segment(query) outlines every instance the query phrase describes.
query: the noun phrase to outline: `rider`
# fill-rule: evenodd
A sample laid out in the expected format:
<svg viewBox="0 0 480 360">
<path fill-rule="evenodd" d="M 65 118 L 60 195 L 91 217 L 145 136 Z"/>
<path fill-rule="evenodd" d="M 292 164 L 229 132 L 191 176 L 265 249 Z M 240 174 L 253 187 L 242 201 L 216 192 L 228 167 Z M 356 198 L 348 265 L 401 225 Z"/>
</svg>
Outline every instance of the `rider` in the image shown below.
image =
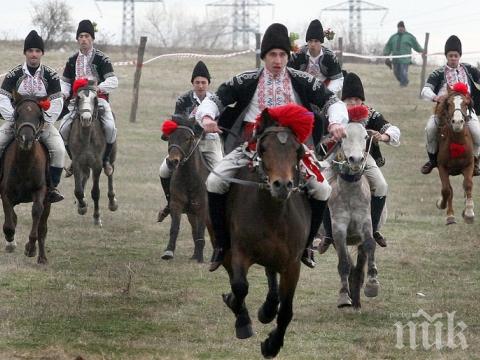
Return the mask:
<svg viewBox="0 0 480 360">
<path fill-rule="evenodd" d="M 47 97 L 50 102 L 49 109 L 43 108 L 44 124 L 39 139 L 48 148 L 50 160 L 50 184 L 48 198 L 51 203 L 61 201 L 65 197 L 57 190 L 64 164 L 65 150 L 61 137 L 57 129 L 53 125 L 59 116 L 63 106 L 59 77 L 55 70 L 41 63 L 41 59 L 44 54 L 44 42 L 34 29 L 25 37 L 24 48 L 25 61 L 23 65 L 18 65 L 8 72 L 2 84 L 0 91 L 0 113 L 6 121 L 0 128 L 0 157 L 14 137 L 14 128 L 15 114 L 13 93 L 16 92 L 23 96 Z"/>
<path fill-rule="evenodd" d="M 110 176 L 113 172 L 113 168 L 110 162 L 110 157 L 116 138 L 117 131 L 114 118 L 109 101 L 109 94 L 118 87 L 118 79 L 114 72 L 112 64 L 108 56 L 99 50 L 93 47 L 95 36 L 94 26 L 90 20 L 81 20 L 76 33 L 76 38 L 79 45 L 79 51 L 70 57 L 67 61 L 61 80 L 62 93 L 65 99 L 71 99 L 68 108 L 69 113 L 63 118 L 63 122 L 60 126 L 60 132 L 64 141 L 67 152 L 71 159 L 71 154 L 68 146 L 68 142 L 71 126 L 76 114 L 76 111 L 72 97 L 72 86 L 75 80 L 82 78 L 86 78 L 97 82 L 97 91 L 100 119 L 105 132 L 106 144 L 106 148 L 103 157 L 103 164 L 105 175 Z M 67 177 L 72 175 L 71 169 L 67 169 Z"/>
<path fill-rule="evenodd" d="M 208 90 L 211 78 L 207 67 L 204 62 L 200 61 L 194 67 L 191 78 L 193 89 L 180 96 L 176 102 L 174 113 L 182 115 L 188 118 L 194 117 L 198 107 L 205 98 L 213 95 Z M 222 159 L 223 155 L 222 145 L 218 134 L 213 133 L 206 134 L 199 144 L 199 148 L 210 169 L 214 168 L 218 162 Z M 169 168 L 166 157 L 162 163 L 159 171 L 161 183 L 167 202 L 167 204 L 164 209 L 159 211 L 157 219 L 159 223 L 164 220 L 170 213 L 169 203 L 170 201 L 170 181 L 173 170 Z"/>
<path fill-rule="evenodd" d="M 378 142 L 384 142 L 393 146 L 399 146 L 401 134 L 399 128 L 391 124 L 384 119 L 383 115 L 369 106 L 367 106 L 369 111 L 368 118 L 364 124 L 371 136 L 373 140 L 367 159 L 364 172 L 368 181 L 372 193 L 371 202 L 371 212 L 373 236 L 377 243 L 382 247 L 386 247 L 386 241 L 382 234 L 378 231 L 378 227 L 385 204 L 388 186 L 384 177 L 379 167 L 383 166 L 385 161 L 380 152 Z M 360 78 L 355 73 L 351 72 L 345 76 L 341 98 L 349 108 L 359 105 L 364 105 L 365 98 L 363 85 Z M 328 207 L 325 213 L 324 222 L 325 234 L 319 246 L 319 253 L 323 254 L 333 242 L 330 214 Z M 335 180 L 336 175 L 335 171 L 330 167 L 325 173 L 327 179 L 330 183 Z"/>
<path fill-rule="evenodd" d="M 284 25 L 276 23 L 269 26 L 264 35 L 261 45 L 261 58 L 265 64 L 264 68 L 242 73 L 234 77 L 220 86 L 215 94 L 203 101 L 197 109 L 196 118 L 203 126 L 207 133 L 220 132 L 216 119 L 220 116 L 219 123 L 228 123 L 230 128 L 242 131 L 245 138 L 250 138 L 253 130 L 253 125 L 258 114 L 267 107 L 271 108 L 290 103 L 298 103 L 311 111 L 313 103 L 327 114 L 330 122 L 329 131 L 337 139 L 345 135 L 345 129 L 340 123 L 349 121 L 345 105 L 317 79 L 310 75 L 287 67 L 287 63 L 290 55 L 290 42 L 287 29 Z M 249 158 L 241 145 L 227 155 L 215 168 L 215 174 L 211 172 L 206 181 L 210 215 L 216 242 L 209 271 L 214 271 L 222 264 L 226 251 L 230 246 L 228 228 L 225 220 L 227 193 L 231 183 L 226 179 L 235 176 L 237 170 L 248 163 Z M 315 176 L 311 176 L 306 183 L 310 197 L 309 201 L 312 209 L 311 226 L 307 246 L 301 260 L 309 267 L 315 266 L 310 246 L 323 218 L 323 214 L 331 189 L 327 181 L 320 180 Z M 318 122 L 314 125 L 323 127 L 323 123 Z"/>
<path fill-rule="evenodd" d="M 466 63 L 460 63 L 460 59 L 462 55 L 462 45 L 460 40 L 457 36 L 453 35 L 446 40 L 444 52 L 447 60 L 447 64 L 437 69 L 429 76 L 421 93 L 422 98 L 428 101 L 440 102 L 447 97 L 447 85 L 452 88 L 454 84 L 461 82 L 467 84 L 470 93 L 472 94 L 476 83 L 480 83 L 480 71 L 476 68 Z M 423 166 L 420 171 L 424 174 L 429 174 L 437 164 L 438 140 L 438 118 L 433 114 L 429 119 L 425 129 L 427 145 L 426 146 L 429 159 Z M 480 102 L 474 103 L 474 109 L 470 108 L 470 119 L 467 123 L 469 129 L 473 140 L 474 164 L 474 176 L 480 175 L 479 161 L 480 149 L 480 124 L 476 112 L 480 112 Z"/>
<path fill-rule="evenodd" d="M 292 57 L 288 63 L 288 66 L 301 71 L 304 71 L 320 79 L 326 85 L 328 89 L 334 93 L 338 93 L 342 90 L 343 80 L 343 76 L 340 65 L 333 51 L 323 46 L 325 36 L 322 24 L 319 20 L 315 19 L 310 23 L 306 33 L 306 39 L 307 45 L 304 45 L 297 53 L 293 53 Z"/>
</svg>

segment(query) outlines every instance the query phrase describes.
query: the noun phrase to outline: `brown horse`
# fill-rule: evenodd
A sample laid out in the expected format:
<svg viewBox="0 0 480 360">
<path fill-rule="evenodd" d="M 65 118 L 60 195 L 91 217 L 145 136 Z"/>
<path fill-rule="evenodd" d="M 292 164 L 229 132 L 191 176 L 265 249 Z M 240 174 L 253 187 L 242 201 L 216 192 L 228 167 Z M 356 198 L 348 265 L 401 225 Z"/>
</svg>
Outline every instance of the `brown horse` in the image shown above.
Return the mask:
<svg viewBox="0 0 480 360">
<path fill-rule="evenodd" d="M 165 260 L 173 259 L 181 220 L 182 213 L 186 213 L 192 229 L 192 236 L 195 247 L 191 259 L 200 262 L 204 262 L 203 253 L 205 243 L 204 236 L 208 212 L 208 206 L 205 182 L 209 172 L 203 162 L 201 153 L 198 147 L 203 134 L 203 130 L 194 119 L 188 120 L 178 115 L 174 115 L 169 123 L 164 125 L 170 125 L 171 129 L 168 135 L 164 134 L 162 138 L 168 137 L 168 153 L 167 162 L 168 166 L 174 169 L 170 182 L 171 196 L 169 204 L 171 221 L 169 241 L 162 257 Z"/>
<path fill-rule="evenodd" d="M 261 345 L 262 355 L 268 358 L 275 357 L 283 346 L 284 336 L 293 315 L 292 307 L 293 299 L 300 272 L 300 259 L 305 247 L 310 227 L 310 208 L 307 197 L 302 191 L 298 191 L 299 161 L 303 155 L 303 146 L 289 128 L 280 126 L 270 118 L 267 109 L 261 115 L 261 125 L 257 131 L 257 153 L 260 160 L 255 172 L 249 167 L 243 167 L 237 174 L 238 179 L 247 182 L 255 187 L 232 183 L 227 202 L 227 221 L 230 225 L 231 249 L 227 254 L 224 265 L 230 277 L 231 293 L 223 295 L 224 301 L 236 316 L 236 336 L 241 339 L 251 337 L 253 333 L 251 322 L 245 302 L 248 291 L 247 273 L 251 265 L 256 263 L 265 267 L 269 288 L 266 299 L 258 312 L 258 319 L 265 324 L 277 318 L 277 326 Z M 281 275 L 278 285 L 277 273 Z"/>
<path fill-rule="evenodd" d="M 73 122 L 68 142 L 72 157 L 72 165 L 75 182 L 75 188 L 74 193 L 77 200 L 77 210 L 80 215 L 85 215 L 87 211 L 87 205 L 85 198 L 84 190 L 91 171 L 93 184 L 92 183 L 91 196 L 94 202 L 94 211 L 93 216 L 95 225 L 102 226 L 99 209 L 100 188 L 99 183 L 103 165 L 102 157 L 105 151 L 106 145 L 105 137 L 99 117 L 100 110 L 98 106 L 97 92 L 92 81 L 90 81 L 87 86 L 78 89 L 76 99 L 77 115 Z M 108 177 L 108 192 L 109 204 L 108 206 L 111 211 L 116 211 L 118 207 L 113 185 L 113 174 Z M 116 142 L 111 152 L 110 161 L 113 168 L 116 156 Z"/>
<path fill-rule="evenodd" d="M 437 164 L 442 185 L 441 193 L 442 197 L 436 204 L 439 209 L 447 209 L 446 225 L 455 224 L 455 218 L 452 204 L 453 194 L 453 190 L 448 177 L 463 174 L 464 179 L 463 184 L 465 195 L 465 207 L 462 214 L 465 222 L 471 224 L 474 220 L 474 205 L 472 195 L 474 161 L 472 139 L 470 132 L 466 123 L 469 119 L 469 107 L 471 100 L 464 84 L 459 83 L 455 85 L 453 91 L 448 87 L 448 94 L 446 98 L 436 106 L 435 113 L 439 121 L 439 148 Z"/>
<path fill-rule="evenodd" d="M 47 232 L 47 222 L 50 211 L 50 203 L 47 198 L 48 153 L 45 147 L 37 141 L 44 122 L 43 113 L 38 103 L 40 99 L 32 97 L 23 97 L 16 94 L 15 103 L 15 139 L 7 148 L 3 157 L 0 187 L 0 192 L 2 200 L 5 218 L 3 229 L 7 243 L 6 251 L 13 251 L 16 245 L 14 239 L 17 217 L 13 207 L 20 203 L 33 202 L 32 209 L 32 225 L 29 237 L 29 241 L 25 246 L 25 255 L 31 257 L 36 255 L 36 240 L 39 244 L 39 253 L 37 261 L 40 264 L 46 264 L 47 260 L 45 252 L 45 240 Z"/>
</svg>

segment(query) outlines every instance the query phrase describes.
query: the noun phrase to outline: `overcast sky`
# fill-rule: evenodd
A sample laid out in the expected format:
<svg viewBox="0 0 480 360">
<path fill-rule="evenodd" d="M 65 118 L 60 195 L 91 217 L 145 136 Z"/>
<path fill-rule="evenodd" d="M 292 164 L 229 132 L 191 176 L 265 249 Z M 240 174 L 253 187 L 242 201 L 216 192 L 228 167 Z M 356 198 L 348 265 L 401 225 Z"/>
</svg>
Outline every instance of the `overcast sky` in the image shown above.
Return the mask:
<svg viewBox="0 0 480 360">
<path fill-rule="evenodd" d="M 414 34 L 423 47 L 425 32 L 430 32 L 429 52 L 443 52 L 444 41 L 452 34 L 458 35 L 463 42 L 463 53 L 476 51 L 480 52 L 480 32 L 479 28 L 480 10 L 478 0 L 421 0 L 369 0 L 369 2 L 388 9 L 388 11 L 376 11 L 362 12 L 364 42 L 375 41 L 384 42 L 395 32 L 398 21 L 403 20 L 408 31 Z M 297 0 L 293 1 L 264 0 L 275 5 L 273 8 L 266 8 L 260 12 L 261 32 L 272 22 L 281 22 L 288 26 L 289 31 L 304 32 L 310 21 L 315 18 L 320 18 L 324 27 L 343 28 L 348 27 L 348 12 L 321 12 L 325 7 L 348 2 L 344 1 Z M 66 0 L 72 9 L 72 13 L 75 23 L 85 18 L 89 18 L 97 22 L 102 31 L 109 33 L 116 42 L 121 41 L 122 1 Z M 40 3 L 45 0 L 13 0 L 0 13 L 0 39 L 24 38 L 31 28 L 36 28 L 31 22 L 31 3 Z M 166 11 L 180 10 L 197 15 L 201 18 L 206 16 L 206 4 L 220 1 L 218 0 L 164 0 Z M 160 4 L 136 2 L 136 28 L 140 29 L 146 13 Z M 464 61 L 480 59 L 480 53 L 473 58 L 465 54 Z"/>
</svg>

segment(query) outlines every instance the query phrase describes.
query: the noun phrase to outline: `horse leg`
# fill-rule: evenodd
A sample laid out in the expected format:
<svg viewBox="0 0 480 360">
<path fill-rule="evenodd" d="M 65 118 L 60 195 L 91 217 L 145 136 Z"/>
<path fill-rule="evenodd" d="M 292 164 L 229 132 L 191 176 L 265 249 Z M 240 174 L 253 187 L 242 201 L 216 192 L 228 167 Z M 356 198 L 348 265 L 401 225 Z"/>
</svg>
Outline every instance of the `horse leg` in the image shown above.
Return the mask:
<svg viewBox="0 0 480 360">
<path fill-rule="evenodd" d="M 204 236 L 205 232 L 205 222 L 203 218 L 197 214 L 192 214 L 188 213 L 187 216 L 191 226 L 192 232 L 192 238 L 194 242 L 194 252 L 190 260 L 197 260 L 197 262 L 202 263 L 204 262 L 203 252 L 205 244 Z"/>
<path fill-rule="evenodd" d="M 116 211 L 118 208 L 118 204 L 117 200 L 115 196 L 113 181 L 113 175 L 112 173 L 109 177 L 108 175 L 108 196 L 109 202 L 108 207 L 110 211 Z M 112 164 L 111 163 L 112 167 L 114 166 L 113 162 Z"/>
<path fill-rule="evenodd" d="M 367 278 L 367 282 L 365 286 L 364 292 L 365 296 L 370 297 L 376 297 L 378 294 L 379 286 L 379 282 L 377 278 L 378 273 L 377 268 L 375 262 L 375 255 L 376 243 L 371 234 L 371 226 L 370 221 L 364 225 L 364 240 L 362 245 L 367 256 L 368 261 Z"/>
<path fill-rule="evenodd" d="M 164 253 L 161 257 L 164 260 L 168 260 L 173 259 L 176 246 L 176 243 L 179 231 L 181 220 L 181 211 L 178 209 L 172 207 L 170 215 L 171 217 L 171 223 L 169 237 L 169 241 Z"/>
<path fill-rule="evenodd" d="M 441 182 L 442 186 L 441 192 L 442 196 L 441 200 L 437 201 L 437 206 L 439 209 L 443 209 L 447 208 L 447 212 L 446 225 L 448 225 L 456 223 L 455 220 L 452 203 L 453 195 L 453 190 L 450 184 L 448 170 L 444 167 L 439 165 L 438 169 Z"/>
<path fill-rule="evenodd" d="M 32 198 L 33 202 L 31 216 L 32 214 L 32 223 L 31 230 L 29 236 L 29 240 L 25 246 L 25 255 L 29 257 L 35 256 L 36 252 L 36 243 L 38 239 L 39 225 L 42 214 L 44 210 L 45 190 L 36 192 L 32 194 Z M 40 255 L 39 257 L 39 264 L 40 262 Z"/>
<path fill-rule="evenodd" d="M 261 351 L 264 357 L 268 358 L 272 358 L 276 356 L 283 345 L 285 332 L 293 316 L 293 300 L 300 272 L 300 262 L 292 262 L 288 268 L 280 274 L 280 286 L 279 291 L 280 301 L 280 305 L 277 318 L 277 326 L 274 330 L 270 332 L 266 340 L 261 343 Z"/>
<path fill-rule="evenodd" d="M 349 286 L 348 279 L 350 272 L 351 265 L 350 262 L 347 245 L 346 241 L 347 231 L 346 225 L 337 225 L 334 221 L 333 226 L 333 235 L 335 247 L 337 252 L 338 260 L 338 264 L 337 268 L 340 276 L 341 282 L 341 288 L 339 292 L 339 297 L 337 303 L 337 308 L 347 307 L 351 306 L 352 302 L 349 293 Z"/>
<path fill-rule="evenodd" d="M 5 219 L 3 227 L 3 231 L 5 236 L 6 243 L 5 248 L 6 252 L 13 252 L 16 247 L 16 242 L 14 238 L 17 219 L 14 209 L 11 203 L 7 197 L 2 195 L 2 201 Z"/>
<path fill-rule="evenodd" d="M 270 323 L 274 319 L 278 312 L 279 298 L 279 294 L 277 274 L 274 270 L 265 267 L 265 273 L 267 277 L 268 283 L 268 292 L 266 298 L 264 302 L 261 306 L 258 311 L 258 317 L 259 321 L 265 324 Z"/>
<path fill-rule="evenodd" d="M 362 242 L 357 248 L 358 250 L 356 264 L 354 268 L 351 271 L 349 279 L 350 291 L 352 302 L 354 309 L 361 309 L 360 295 L 360 291 L 363 285 L 364 281 L 364 270 L 367 259 L 367 256 L 364 249 L 364 245 Z"/>
<path fill-rule="evenodd" d="M 78 164 L 75 161 L 74 171 L 74 175 L 75 185 L 74 194 L 77 200 L 77 210 L 80 215 L 85 215 L 87 212 L 87 204 L 84 197 L 84 188 L 87 178 Z"/>
<path fill-rule="evenodd" d="M 468 224 L 473 223 L 474 219 L 474 205 L 472 195 L 473 182 L 472 179 L 472 171 L 471 166 L 463 170 L 464 181 L 463 182 L 463 186 L 465 194 L 465 206 L 462 216 L 463 214 L 464 221 Z"/>
<path fill-rule="evenodd" d="M 99 168 L 94 170 L 92 176 L 92 183 L 91 196 L 94 203 L 94 212 L 93 214 L 94 224 L 100 226 L 98 227 L 102 227 L 102 222 L 100 216 L 99 205 L 100 193 L 100 189 L 99 182 L 102 169 L 103 168 Z"/>
<path fill-rule="evenodd" d="M 236 337 L 240 339 L 245 339 L 253 336 L 253 331 L 250 317 L 245 304 L 245 299 L 248 293 L 249 285 L 246 276 L 248 271 L 249 265 L 245 263 L 245 259 L 240 259 L 240 255 L 236 253 L 237 257 L 232 258 L 232 274 L 230 279 L 231 289 L 231 293 L 222 295 L 224 302 L 232 311 L 236 317 L 235 327 L 236 333 Z"/>
<path fill-rule="evenodd" d="M 38 230 L 39 256 L 38 254 L 37 263 L 42 264 L 47 264 L 48 262 L 46 257 L 45 246 L 46 237 L 48 229 L 47 224 L 48 218 L 50 213 L 51 205 L 49 202 L 44 202 L 44 208 L 40 220 Z"/>
</svg>

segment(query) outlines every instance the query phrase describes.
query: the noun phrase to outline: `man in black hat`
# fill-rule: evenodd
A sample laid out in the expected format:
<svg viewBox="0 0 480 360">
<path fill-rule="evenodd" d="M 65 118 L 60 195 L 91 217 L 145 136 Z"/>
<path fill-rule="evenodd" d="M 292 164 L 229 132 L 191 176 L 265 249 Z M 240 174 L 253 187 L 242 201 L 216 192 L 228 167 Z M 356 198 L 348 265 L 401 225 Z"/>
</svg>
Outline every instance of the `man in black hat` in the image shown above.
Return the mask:
<svg viewBox="0 0 480 360">
<path fill-rule="evenodd" d="M 390 55 L 397 56 L 402 56 L 397 58 L 395 56 L 392 61 L 393 65 L 393 71 L 396 78 L 399 82 L 401 87 L 407 87 L 409 82 L 408 77 L 408 67 L 411 62 L 411 56 L 403 56 L 401 55 L 411 55 L 412 48 L 418 52 L 424 54 L 424 50 L 419 44 L 416 39 L 411 33 L 407 32 L 403 21 L 400 21 L 397 25 L 397 32 L 390 37 L 384 48 L 383 53 L 384 57 Z"/>
<path fill-rule="evenodd" d="M 74 99 L 72 99 L 72 86 L 75 80 L 85 78 L 89 80 L 95 80 L 97 83 L 97 89 L 98 105 L 100 109 L 102 126 L 104 130 L 107 145 L 103 158 L 104 173 L 108 176 L 113 173 L 113 168 L 110 162 L 110 157 L 113 146 L 116 140 L 116 136 L 117 130 L 115 125 L 115 121 L 109 101 L 109 94 L 118 87 L 118 79 L 115 74 L 109 57 L 99 50 L 93 47 L 95 36 L 95 30 L 91 20 L 81 20 L 78 26 L 76 34 L 76 38 L 79 45 L 79 51 L 73 55 L 68 59 L 61 79 L 62 93 L 66 100 L 71 99 L 68 107 L 69 113 L 63 118 L 63 122 L 60 126 L 60 132 L 63 138 L 67 152 L 71 159 L 71 155 L 68 146 L 68 140 L 72 122 L 76 114 L 74 103 Z M 70 168 L 67 171 L 67 176 L 73 175 Z"/>
<path fill-rule="evenodd" d="M 469 109 L 470 120 L 466 123 L 470 131 L 473 142 L 473 151 L 475 159 L 474 166 L 474 176 L 480 175 L 479 161 L 480 149 L 480 124 L 476 112 L 480 112 L 480 98 L 478 98 L 478 91 L 476 84 L 480 83 L 480 71 L 469 64 L 459 62 L 462 55 L 462 45 L 460 40 L 457 36 L 453 35 L 446 40 L 444 51 L 446 57 L 447 63 L 430 74 L 421 93 L 422 98 L 428 101 L 439 102 L 443 100 L 447 95 L 447 86 L 452 88 L 454 84 L 461 82 L 467 84 L 470 93 L 474 100 L 474 106 Z M 422 174 L 429 174 L 437 164 L 438 140 L 438 118 L 433 114 L 429 119 L 425 128 L 426 138 L 426 146 L 429 159 L 421 168 Z"/>
<path fill-rule="evenodd" d="M 24 53 L 26 61 L 22 64 L 15 67 L 7 73 L 0 90 L 0 112 L 5 122 L 0 128 L 0 156 L 2 155 L 6 147 L 14 139 L 14 121 L 13 92 L 26 96 L 44 97 L 51 101 L 48 109 L 43 109 L 45 124 L 40 134 L 39 140 L 48 148 L 50 159 L 50 186 L 48 196 L 51 203 L 63 200 L 63 195 L 57 190 L 64 164 L 65 150 L 62 139 L 54 124 L 62 111 L 63 103 L 59 77 L 55 70 L 41 63 L 41 59 L 44 54 L 44 41 L 33 29 L 24 40 Z"/>
<path fill-rule="evenodd" d="M 259 69 L 242 73 L 234 77 L 220 86 L 215 94 L 203 101 L 197 109 L 196 118 L 203 126 L 207 133 L 215 133 L 220 131 L 216 119 L 224 126 L 239 134 L 244 139 L 250 139 L 256 117 L 265 109 L 292 103 L 299 103 L 312 112 L 312 105 L 316 106 L 328 115 L 330 133 L 338 139 L 345 135 L 345 127 L 348 117 L 345 105 L 317 79 L 309 74 L 286 67 L 290 53 L 290 42 L 287 29 L 284 25 L 276 23 L 269 26 L 264 35 L 261 45 L 261 57 L 264 62 L 264 67 Z M 226 201 L 230 184 L 227 178 L 233 177 L 239 168 L 246 166 L 250 159 L 240 145 L 223 158 L 215 169 L 215 174 L 211 173 L 206 181 L 210 216 L 216 240 L 216 245 L 211 262 L 210 271 L 216 270 L 222 263 L 230 244 L 228 229 L 225 223 Z M 302 261 L 309 267 L 315 266 L 310 246 L 323 218 L 323 214 L 331 189 L 327 181 L 320 181 L 314 176 L 307 181 L 307 185 L 312 213 L 310 233 Z M 325 124 L 317 117 L 315 127 L 323 128 Z M 232 145 L 227 137 L 226 146 Z"/>
<path fill-rule="evenodd" d="M 343 76 L 340 65 L 333 51 L 323 46 L 325 36 L 323 27 L 320 21 L 316 19 L 309 24 L 306 35 L 306 39 L 307 45 L 303 46 L 297 53 L 293 53 L 288 65 L 290 67 L 298 70 L 307 72 L 317 78 L 325 84 L 330 91 L 337 93 L 341 91 L 343 83 Z"/>
<path fill-rule="evenodd" d="M 203 61 L 199 61 L 194 67 L 191 78 L 193 89 L 184 94 L 177 99 L 175 107 L 174 114 L 182 115 L 188 118 L 194 117 L 196 112 L 197 108 L 205 98 L 212 95 L 208 90 L 211 79 L 210 74 L 207 67 Z M 210 169 L 213 169 L 223 156 L 223 150 L 219 135 L 215 133 L 210 133 L 205 135 L 199 144 L 199 148 Z M 167 204 L 165 208 L 159 211 L 157 221 L 162 222 L 170 213 L 169 202 L 170 204 L 170 180 L 173 170 L 169 168 L 168 164 L 165 157 L 160 167 L 160 176 L 161 184 L 167 200 Z"/>
<path fill-rule="evenodd" d="M 378 230 L 381 217 L 385 205 L 388 187 L 387 183 L 380 169 L 384 164 L 385 160 L 382 156 L 378 143 L 383 142 L 396 147 L 400 145 L 400 138 L 401 134 L 399 128 L 393 125 L 384 119 L 383 115 L 371 107 L 367 106 L 369 110 L 368 118 L 364 124 L 373 140 L 367 159 L 364 173 L 368 181 L 372 193 L 371 202 L 371 214 L 373 237 L 380 246 L 386 247 L 386 240 Z M 347 108 L 360 105 L 364 105 L 365 99 L 363 84 L 357 74 L 350 72 L 345 77 L 341 98 L 346 104 Z M 325 236 L 320 244 L 318 249 L 321 255 L 328 250 L 329 245 L 333 243 L 332 230 L 330 218 L 330 213 L 327 208 L 324 219 Z M 325 176 L 330 183 L 337 177 L 336 172 L 330 167 L 324 172 Z"/>
</svg>

